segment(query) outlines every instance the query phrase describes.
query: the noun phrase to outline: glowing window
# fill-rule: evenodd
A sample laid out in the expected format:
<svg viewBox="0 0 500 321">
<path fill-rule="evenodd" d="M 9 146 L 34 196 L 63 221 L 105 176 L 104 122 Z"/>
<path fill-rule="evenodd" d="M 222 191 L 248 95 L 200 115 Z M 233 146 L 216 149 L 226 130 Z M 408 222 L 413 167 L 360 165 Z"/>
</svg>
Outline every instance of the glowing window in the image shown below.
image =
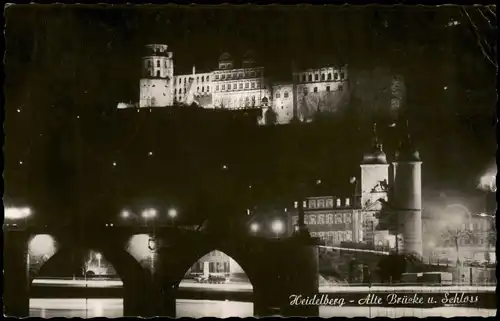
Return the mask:
<svg viewBox="0 0 500 321">
<path fill-rule="evenodd" d="M 339 199 L 336 200 L 336 205 L 337 207 L 341 207 L 341 200 Z"/>
<path fill-rule="evenodd" d="M 280 98 L 280 93 L 278 92 L 280 91 L 276 92 L 275 96 L 276 98 Z"/>
<path fill-rule="evenodd" d="M 328 73 L 328 80 L 332 80 L 332 74 L 330 73 Z"/>
<path fill-rule="evenodd" d="M 286 92 L 284 94 L 284 98 L 288 98 L 289 94 L 290 93 Z"/>
</svg>

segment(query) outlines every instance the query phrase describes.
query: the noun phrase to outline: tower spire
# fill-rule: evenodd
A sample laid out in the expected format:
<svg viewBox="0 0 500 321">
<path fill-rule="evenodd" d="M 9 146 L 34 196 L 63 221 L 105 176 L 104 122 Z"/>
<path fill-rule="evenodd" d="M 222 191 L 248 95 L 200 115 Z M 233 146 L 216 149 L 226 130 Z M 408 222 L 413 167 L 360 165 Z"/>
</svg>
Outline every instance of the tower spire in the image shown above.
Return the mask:
<svg viewBox="0 0 500 321">
<path fill-rule="evenodd" d="M 396 153 L 396 161 L 421 161 L 419 153 L 414 144 L 410 134 L 408 117 L 404 119 L 403 127 L 401 133 L 401 138 L 398 150 Z"/>
</svg>

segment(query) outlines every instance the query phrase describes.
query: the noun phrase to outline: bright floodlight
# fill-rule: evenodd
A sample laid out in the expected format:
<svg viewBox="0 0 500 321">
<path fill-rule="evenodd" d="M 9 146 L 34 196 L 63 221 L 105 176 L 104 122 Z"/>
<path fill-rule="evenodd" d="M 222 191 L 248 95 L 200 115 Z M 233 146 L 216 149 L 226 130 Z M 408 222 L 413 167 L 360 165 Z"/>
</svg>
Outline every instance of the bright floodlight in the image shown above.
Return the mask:
<svg viewBox="0 0 500 321">
<path fill-rule="evenodd" d="M 256 232 L 259 230 L 259 224 L 255 222 L 253 223 L 252 223 L 250 227 L 251 231 L 255 233 Z"/>
<path fill-rule="evenodd" d="M 39 234 L 32 238 L 28 245 L 28 253 L 33 256 L 38 257 L 46 256 L 51 257 L 56 251 L 56 243 L 55 239 L 51 236 L 47 234 Z"/>
<path fill-rule="evenodd" d="M 173 218 L 177 217 L 177 213 L 178 214 L 176 209 L 174 208 L 170 208 L 168 211 L 168 216 L 173 219 Z"/>
<path fill-rule="evenodd" d="M 6 208 L 5 211 L 5 218 L 8 219 L 23 219 L 29 217 L 32 213 L 30 208 L 26 207 L 22 208 L 17 208 L 14 207 L 10 208 Z"/>
<path fill-rule="evenodd" d="M 272 229 L 275 233 L 279 233 L 282 232 L 283 228 L 283 222 L 280 220 L 275 220 L 272 224 Z"/>
<path fill-rule="evenodd" d="M 102 254 L 100 253 L 96 253 L 96 258 L 99 260 L 103 259 L 102 258 Z"/>
<path fill-rule="evenodd" d="M 130 212 L 127 210 L 123 210 L 121 214 L 122 218 L 126 218 L 130 217 Z"/>
</svg>

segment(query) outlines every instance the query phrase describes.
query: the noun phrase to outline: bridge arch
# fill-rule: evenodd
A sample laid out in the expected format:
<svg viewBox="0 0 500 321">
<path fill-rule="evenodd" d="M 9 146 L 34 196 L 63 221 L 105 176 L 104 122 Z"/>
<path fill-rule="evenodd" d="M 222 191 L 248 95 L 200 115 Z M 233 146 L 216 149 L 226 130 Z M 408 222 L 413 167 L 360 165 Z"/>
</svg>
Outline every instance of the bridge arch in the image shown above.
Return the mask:
<svg viewBox="0 0 500 321">
<path fill-rule="evenodd" d="M 33 285 L 34 279 L 61 264 L 67 264 L 72 261 L 75 256 L 83 263 L 83 254 L 89 251 L 95 251 L 101 253 L 103 258 L 111 264 L 120 278 L 123 284 L 123 312 L 124 316 L 149 316 L 149 309 L 148 300 L 155 294 L 151 292 L 152 279 L 150 272 L 146 270 L 127 252 L 124 249 L 113 244 L 83 244 L 81 245 L 63 245 L 30 276 L 29 284 L 30 292 Z M 82 277 L 84 272 L 82 270 Z"/>
</svg>

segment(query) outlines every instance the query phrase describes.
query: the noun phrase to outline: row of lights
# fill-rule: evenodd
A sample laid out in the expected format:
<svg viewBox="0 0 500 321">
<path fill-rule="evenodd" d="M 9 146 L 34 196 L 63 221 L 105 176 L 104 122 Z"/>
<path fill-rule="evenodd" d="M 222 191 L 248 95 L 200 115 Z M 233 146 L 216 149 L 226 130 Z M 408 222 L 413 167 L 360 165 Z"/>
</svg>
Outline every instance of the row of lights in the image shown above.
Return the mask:
<svg viewBox="0 0 500 321">
<path fill-rule="evenodd" d="M 274 233 L 276 233 L 276 234 L 277 239 L 282 232 L 283 232 L 284 228 L 284 223 L 280 220 L 274 220 L 271 225 L 271 228 Z M 260 225 L 258 224 L 260 223 L 254 222 L 250 225 L 250 228 L 251 232 L 255 234 L 256 233 L 260 230 Z"/>
</svg>

